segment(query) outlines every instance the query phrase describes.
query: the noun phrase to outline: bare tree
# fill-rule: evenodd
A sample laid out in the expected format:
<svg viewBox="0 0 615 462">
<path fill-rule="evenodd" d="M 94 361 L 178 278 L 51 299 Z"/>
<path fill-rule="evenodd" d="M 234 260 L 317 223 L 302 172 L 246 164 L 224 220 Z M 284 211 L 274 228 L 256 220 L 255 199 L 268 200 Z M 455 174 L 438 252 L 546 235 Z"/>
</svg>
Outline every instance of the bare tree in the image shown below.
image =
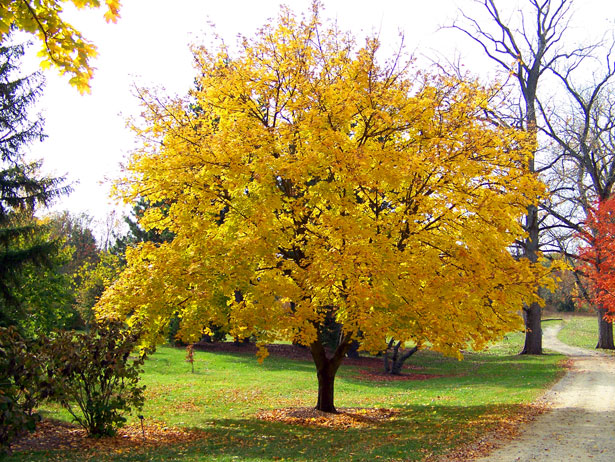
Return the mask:
<svg viewBox="0 0 615 462">
<path fill-rule="evenodd" d="M 542 205 L 552 218 L 549 233 L 559 245 L 561 252 L 573 261 L 576 257 L 574 234 L 580 233 L 589 209 L 596 200 L 603 201 L 612 197 L 615 181 L 615 97 L 612 92 L 615 79 L 615 67 L 612 60 L 613 45 L 607 53 L 599 75 L 593 72 L 593 82 L 581 86 L 574 81 L 592 74 L 581 61 L 572 61 L 564 70 L 552 69 L 562 83 L 570 102 L 571 109 L 563 112 L 560 104 L 559 111 L 547 110 L 541 104 L 539 108 L 545 122 L 541 130 L 553 140 L 557 149 L 551 169 L 547 176 L 552 190 L 551 198 Z M 595 306 L 598 316 L 599 337 L 596 348 L 615 349 L 612 323 L 604 321 L 605 309 Z M 587 291 L 581 286 L 581 292 L 587 296 Z M 578 284 L 582 286 L 582 280 L 578 277 Z"/>
<path fill-rule="evenodd" d="M 401 340 L 395 343 L 395 339 L 391 338 L 385 351 L 384 356 L 384 372 L 387 374 L 396 375 L 400 375 L 404 362 L 420 349 L 418 344 L 409 349 L 399 351 L 402 344 Z"/>
<path fill-rule="evenodd" d="M 463 32 L 480 46 L 488 57 L 495 62 L 516 81 L 520 97 L 515 113 L 511 114 L 516 120 L 516 125 L 528 131 L 538 140 L 538 97 L 539 83 L 545 72 L 554 69 L 558 61 L 587 55 L 589 48 L 578 48 L 568 53 L 562 51 L 562 37 L 568 26 L 572 0 L 527 0 L 528 10 L 516 10 L 508 17 L 504 17 L 494 0 L 474 0 L 477 4 L 482 5 L 487 14 L 484 23 L 461 12 L 461 22 L 455 23 L 452 27 Z M 537 302 L 523 308 L 526 334 L 525 343 L 521 354 L 542 354 L 541 307 Z M 538 261 L 540 220 L 538 207 L 533 205 L 528 208 L 525 224 L 528 237 L 522 244 L 524 257 L 534 262 Z M 529 161 L 528 168 L 533 172 L 538 172 L 535 153 Z"/>
<path fill-rule="evenodd" d="M 119 231 L 122 226 L 122 222 L 116 211 L 114 210 L 107 213 L 104 218 L 96 220 L 100 249 L 106 252 L 111 248 L 117 236 L 120 234 Z"/>
</svg>

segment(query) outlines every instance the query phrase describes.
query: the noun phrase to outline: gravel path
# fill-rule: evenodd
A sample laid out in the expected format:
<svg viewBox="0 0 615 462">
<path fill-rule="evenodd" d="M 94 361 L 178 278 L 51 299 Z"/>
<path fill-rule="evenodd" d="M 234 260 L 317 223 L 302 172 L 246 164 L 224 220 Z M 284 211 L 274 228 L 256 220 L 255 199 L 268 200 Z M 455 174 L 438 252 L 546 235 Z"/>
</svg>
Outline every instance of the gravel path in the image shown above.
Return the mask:
<svg viewBox="0 0 615 462">
<path fill-rule="evenodd" d="M 580 461 L 615 462 L 615 358 L 599 352 L 572 347 L 557 340 L 556 335 L 560 327 L 551 327 L 544 330 L 543 343 L 545 348 L 570 356 L 573 361 L 572 369 L 543 397 L 552 409 L 531 422 L 518 438 L 491 453 L 488 457 L 477 459 L 476 462 L 496 462 L 555 461 L 559 462 Z"/>
</svg>

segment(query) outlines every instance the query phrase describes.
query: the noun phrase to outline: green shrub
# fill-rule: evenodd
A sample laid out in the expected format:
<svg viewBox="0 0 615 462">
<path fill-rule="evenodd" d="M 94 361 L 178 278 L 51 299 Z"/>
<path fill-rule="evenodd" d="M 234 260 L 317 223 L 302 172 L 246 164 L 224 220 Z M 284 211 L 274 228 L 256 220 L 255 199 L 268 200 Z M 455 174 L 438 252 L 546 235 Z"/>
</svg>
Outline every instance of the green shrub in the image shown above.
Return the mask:
<svg viewBox="0 0 615 462">
<path fill-rule="evenodd" d="M 139 374 L 145 357 L 130 358 L 139 338 L 137 331 L 128 331 L 118 322 L 93 323 L 91 330 L 87 333 L 59 332 L 49 341 L 49 366 L 54 378 L 54 398 L 68 410 L 78 424 L 85 428 L 90 436 L 112 436 L 126 421 L 124 414 L 134 409 L 141 409 L 144 401 L 143 394 L 145 387 L 139 385 Z"/>
<path fill-rule="evenodd" d="M 46 395 L 49 389 L 49 384 L 44 373 L 39 352 L 39 345 L 36 341 L 24 339 L 15 328 L 0 328 L 0 452 L 10 448 L 11 441 L 27 431 L 34 431 L 40 416 L 33 410 Z"/>
</svg>

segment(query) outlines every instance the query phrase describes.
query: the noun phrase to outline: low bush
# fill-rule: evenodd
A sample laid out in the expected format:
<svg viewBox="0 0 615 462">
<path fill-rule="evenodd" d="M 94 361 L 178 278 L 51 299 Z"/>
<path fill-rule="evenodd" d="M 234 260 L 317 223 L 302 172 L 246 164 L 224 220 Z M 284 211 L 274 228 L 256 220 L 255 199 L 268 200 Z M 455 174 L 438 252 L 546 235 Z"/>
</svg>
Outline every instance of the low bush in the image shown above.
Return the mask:
<svg viewBox="0 0 615 462">
<path fill-rule="evenodd" d="M 49 341 L 49 353 L 48 366 L 54 377 L 54 391 L 53 398 L 66 408 L 77 422 L 92 436 L 112 436 L 126 421 L 124 414 L 134 409 L 141 410 L 144 400 L 144 386 L 139 386 L 139 376 L 145 356 L 131 357 L 139 338 L 138 332 L 126 330 L 121 323 L 108 321 L 103 323 L 94 323 L 88 333 L 77 333 L 68 331 L 56 333 Z"/>
<path fill-rule="evenodd" d="M 34 410 L 39 403 L 49 392 L 49 382 L 43 368 L 39 342 L 23 338 L 15 328 L 0 328 L 0 452 L 10 449 L 11 443 L 19 436 L 28 431 L 34 431 L 40 417 Z"/>
</svg>

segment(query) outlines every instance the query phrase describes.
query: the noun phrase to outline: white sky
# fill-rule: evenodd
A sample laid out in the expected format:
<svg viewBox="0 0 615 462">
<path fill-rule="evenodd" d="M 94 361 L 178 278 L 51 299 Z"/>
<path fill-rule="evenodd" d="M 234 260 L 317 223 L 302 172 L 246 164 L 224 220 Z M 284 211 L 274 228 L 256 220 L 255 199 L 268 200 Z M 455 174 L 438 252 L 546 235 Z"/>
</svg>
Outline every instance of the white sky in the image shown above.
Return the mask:
<svg viewBox="0 0 615 462">
<path fill-rule="evenodd" d="M 120 164 L 135 146 L 133 136 L 125 126 L 127 118 L 139 114 L 138 105 L 130 90 L 134 86 L 162 86 L 171 94 L 184 94 L 192 87 L 194 74 L 188 44 L 202 41 L 210 29 L 208 22 L 215 24 L 215 31 L 229 43 L 234 43 L 238 34 L 250 36 L 270 18 L 276 17 L 280 0 L 124 0 L 118 24 L 105 24 L 101 10 L 68 12 L 66 16 L 73 25 L 98 46 L 99 55 L 94 64 L 97 69 L 92 85 L 92 94 L 82 96 L 53 70 L 46 72 L 47 83 L 44 96 L 40 99 L 40 109 L 46 121 L 47 140 L 31 149 L 31 157 L 44 159 L 45 171 L 58 175 L 67 175 L 70 182 L 74 183 L 74 192 L 56 205 L 54 209 L 88 213 L 99 220 L 114 209 L 122 210 L 109 197 L 110 180 L 121 175 Z M 459 6 L 467 8 L 474 4 L 469 0 L 323 0 L 325 7 L 322 18 L 336 18 L 343 29 L 350 29 L 358 36 L 374 31 L 380 31 L 385 51 L 392 50 L 397 42 L 398 31 L 404 31 L 406 45 L 410 51 L 434 57 L 439 53 L 451 57 L 456 49 L 466 60 L 467 67 L 481 74 L 489 73 L 493 66 L 482 58 L 476 47 L 459 33 L 451 30 L 438 30 L 439 26 L 451 24 Z M 615 18 L 615 2 L 608 0 L 578 0 L 575 34 L 580 42 L 613 25 L 607 20 Z M 296 12 L 308 10 L 311 0 L 286 0 Z M 512 4 L 519 0 L 500 0 L 500 4 Z"/>
</svg>

